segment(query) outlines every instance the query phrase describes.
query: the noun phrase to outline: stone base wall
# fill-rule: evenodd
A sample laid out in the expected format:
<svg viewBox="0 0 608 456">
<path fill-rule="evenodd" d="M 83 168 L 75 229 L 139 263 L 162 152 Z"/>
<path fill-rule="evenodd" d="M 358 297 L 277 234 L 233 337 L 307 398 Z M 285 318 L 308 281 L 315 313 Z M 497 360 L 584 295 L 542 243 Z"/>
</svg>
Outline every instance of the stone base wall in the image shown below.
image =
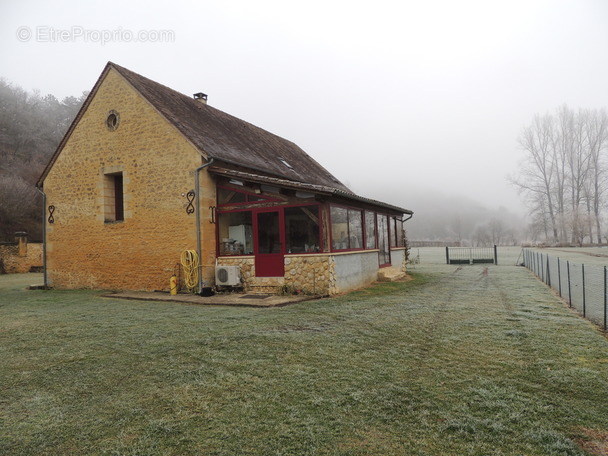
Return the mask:
<svg viewBox="0 0 608 456">
<path fill-rule="evenodd" d="M 43 268 L 43 263 L 42 255 L 43 249 L 43 243 L 28 243 L 25 253 L 18 243 L 6 243 L 0 245 L 0 273 L 25 273 L 29 272 L 34 268 Z"/>
<path fill-rule="evenodd" d="M 334 287 L 331 291 L 331 294 L 343 293 L 367 286 L 377 281 L 379 268 L 378 261 L 378 252 L 375 250 L 371 251 L 361 251 L 334 255 L 333 257 L 336 280 Z"/>
<path fill-rule="evenodd" d="M 329 295 L 335 287 L 335 271 L 331 255 L 324 254 L 318 255 L 289 255 L 285 256 L 285 277 L 255 277 L 255 258 L 252 256 L 222 257 L 218 259 L 218 265 L 227 266 L 239 266 L 246 291 L 253 291 L 259 293 L 296 293 L 320 295 Z"/>
<path fill-rule="evenodd" d="M 378 257 L 377 251 L 358 252 L 335 254 L 318 254 L 286 255 L 284 260 L 285 270 L 285 276 L 276 278 L 255 277 L 255 258 L 252 256 L 222 257 L 218 259 L 218 264 L 224 266 L 240 266 L 245 291 L 263 293 L 292 293 L 316 295 L 333 295 L 346 292 L 369 285 L 378 279 Z M 404 271 L 405 265 L 404 260 L 405 256 L 403 250 L 398 250 L 394 252 L 394 260 L 399 263 L 398 268 Z"/>
<path fill-rule="evenodd" d="M 285 284 L 287 291 L 315 295 L 330 295 L 335 287 L 335 269 L 333 259 L 331 255 L 312 255 L 288 255 L 285 259 Z"/>
</svg>

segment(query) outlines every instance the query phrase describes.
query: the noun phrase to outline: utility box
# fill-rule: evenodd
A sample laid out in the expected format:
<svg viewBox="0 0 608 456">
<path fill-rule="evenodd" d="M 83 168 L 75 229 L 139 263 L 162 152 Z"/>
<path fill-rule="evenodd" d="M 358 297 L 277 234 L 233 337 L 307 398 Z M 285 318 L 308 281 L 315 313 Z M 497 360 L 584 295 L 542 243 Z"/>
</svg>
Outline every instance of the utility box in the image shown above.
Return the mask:
<svg viewBox="0 0 608 456">
<path fill-rule="evenodd" d="M 231 287 L 241 286 L 241 277 L 240 270 L 239 266 L 217 266 L 215 270 L 215 277 L 217 286 L 233 286 Z"/>
</svg>

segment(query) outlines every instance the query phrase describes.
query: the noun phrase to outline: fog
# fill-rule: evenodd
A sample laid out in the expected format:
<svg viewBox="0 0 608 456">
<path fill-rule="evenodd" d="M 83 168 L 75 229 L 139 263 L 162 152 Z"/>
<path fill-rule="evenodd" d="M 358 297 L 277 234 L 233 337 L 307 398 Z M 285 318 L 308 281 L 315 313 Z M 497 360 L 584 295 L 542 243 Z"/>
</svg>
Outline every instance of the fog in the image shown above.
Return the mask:
<svg viewBox="0 0 608 456">
<path fill-rule="evenodd" d="M 110 60 L 183 93 L 207 92 L 209 104 L 295 142 L 357 193 L 412 209 L 419 224 L 439 213 L 460 212 L 459 203 L 487 214 L 507 213 L 519 219 L 526 211 L 514 188 L 507 181 L 507 176 L 516 173 L 522 156 L 516 138 L 537 112 L 543 114 L 564 103 L 575 109 L 608 107 L 608 3 L 602 0 L 489 2 L 485 1 L 335 1 L 286 2 L 282 1 L 148 1 L 101 2 L 21 0 L 0 5 L 0 76 L 27 89 L 62 97 L 92 89 L 106 62 Z"/>
</svg>

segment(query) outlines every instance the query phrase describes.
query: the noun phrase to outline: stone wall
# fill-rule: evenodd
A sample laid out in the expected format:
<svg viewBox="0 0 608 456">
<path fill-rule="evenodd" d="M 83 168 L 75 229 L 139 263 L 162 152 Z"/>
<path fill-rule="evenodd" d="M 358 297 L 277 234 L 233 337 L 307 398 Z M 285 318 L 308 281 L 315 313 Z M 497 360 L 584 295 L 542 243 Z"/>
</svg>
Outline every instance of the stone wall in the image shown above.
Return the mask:
<svg viewBox="0 0 608 456">
<path fill-rule="evenodd" d="M 286 255 L 284 260 L 285 268 L 285 277 L 255 277 L 255 258 L 251 256 L 220 257 L 218 263 L 223 266 L 239 266 L 246 291 L 261 293 L 298 293 L 320 295 L 329 295 L 335 286 L 335 271 L 333 265 L 332 255 L 324 254 L 315 255 L 308 254 L 304 255 Z"/>
<path fill-rule="evenodd" d="M 19 243 L 0 243 L 0 273 L 8 273 L 6 274 L 32 272 L 32 270 L 37 270 L 41 271 L 43 266 L 43 261 L 42 257 L 43 247 L 43 243 L 28 243 L 25 250 L 21 249 Z"/>
<path fill-rule="evenodd" d="M 325 254 L 317 255 L 312 255 L 288 255 L 285 259 L 285 285 L 288 291 L 317 295 L 330 295 L 335 287 L 335 269 L 332 255 Z"/>
<path fill-rule="evenodd" d="M 286 255 L 284 260 L 285 270 L 285 277 L 271 278 L 255 277 L 255 261 L 254 256 L 220 257 L 217 262 L 223 266 L 235 265 L 240 267 L 245 290 L 262 293 L 275 293 L 280 292 L 319 295 L 333 295 L 346 292 L 369 285 L 378 279 L 378 251 L 361 251 L 337 254 L 316 254 Z M 401 255 L 397 254 L 395 259 L 400 259 Z"/>
<path fill-rule="evenodd" d="M 89 105 L 65 144 L 44 182 L 47 204 L 55 207 L 53 214 L 54 223 L 47 223 L 47 268 L 49 285 L 58 288 L 83 288 L 149 290 L 168 290 L 170 278 L 180 263 L 180 255 L 185 250 L 196 250 L 196 230 L 195 215 L 187 213 L 187 193 L 194 188 L 195 178 L 194 172 L 204 161 L 199 152 L 112 68 L 101 82 Z M 214 276 L 215 242 L 204 242 L 215 237 L 215 228 L 208 207 L 216 205 L 215 184 L 206 171 L 201 171 L 201 224 L 204 249 L 200 260 L 205 281 L 212 282 Z M 124 220 L 112 221 L 111 200 L 111 175 L 122 173 L 124 204 Z M 111 114 L 117 116 L 116 125 L 108 125 Z"/>
</svg>

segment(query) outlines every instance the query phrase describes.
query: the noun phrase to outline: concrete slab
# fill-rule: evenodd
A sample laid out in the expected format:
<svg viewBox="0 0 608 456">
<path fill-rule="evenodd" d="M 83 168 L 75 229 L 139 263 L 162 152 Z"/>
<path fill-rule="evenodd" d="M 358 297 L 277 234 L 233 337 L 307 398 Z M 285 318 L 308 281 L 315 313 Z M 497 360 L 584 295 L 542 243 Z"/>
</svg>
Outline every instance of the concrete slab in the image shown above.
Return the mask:
<svg viewBox="0 0 608 456">
<path fill-rule="evenodd" d="M 184 304 L 199 305 L 222 306 L 256 307 L 263 308 L 284 306 L 297 303 L 321 298 L 323 296 L 288 295 L 284 296 L 280 295 L 268 295 L 237 293 L 222 293 L 207 297 L 200 296 L 196 294 L 182 294 L 172 295 L 162 292 L 147 292 L 124 291 L 118 292 L 107 293 L 101 296 L 106 298 L 166 302 L 175 302 Z"/>
</svg>

